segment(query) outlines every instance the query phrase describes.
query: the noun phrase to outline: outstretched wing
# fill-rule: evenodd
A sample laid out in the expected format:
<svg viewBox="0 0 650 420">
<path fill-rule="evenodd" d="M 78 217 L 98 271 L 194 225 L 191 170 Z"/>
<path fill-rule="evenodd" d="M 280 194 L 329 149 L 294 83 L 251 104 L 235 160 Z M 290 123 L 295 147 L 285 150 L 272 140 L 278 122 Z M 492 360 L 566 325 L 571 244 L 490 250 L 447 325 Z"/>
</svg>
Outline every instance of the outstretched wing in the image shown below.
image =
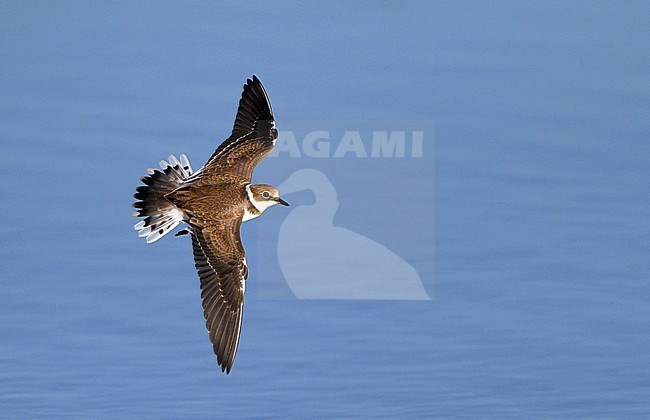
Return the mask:
<svg viewBox="0 0 650 420">
<path fill-rule="evenodd" d="M 244 250 L 240 240 L 240 230 L 241 220 L 234 220 L 207 222 L 201 226 L 192 226 L 192 240 L 195 263 L 200 279 L 202 304 L 206 325 L 217 361 L 223 371 L 230 372 L 237 350 L 242 321 L 242 316 L 245 286 L 245 281 L 248 275 Z"/>
<path fill-rule="evenodd" d="M 231 136 L 220 145 L 196 176 L 208 177 L 212 174 L 229 173 L 241 176 L 250 181 L 254 167 L 273 149 L 277 135 L 272 110 L 266 91 L 257 77 L 253 76 L 252 80 L 248 79 L 243 91 Z"/>
</svg>

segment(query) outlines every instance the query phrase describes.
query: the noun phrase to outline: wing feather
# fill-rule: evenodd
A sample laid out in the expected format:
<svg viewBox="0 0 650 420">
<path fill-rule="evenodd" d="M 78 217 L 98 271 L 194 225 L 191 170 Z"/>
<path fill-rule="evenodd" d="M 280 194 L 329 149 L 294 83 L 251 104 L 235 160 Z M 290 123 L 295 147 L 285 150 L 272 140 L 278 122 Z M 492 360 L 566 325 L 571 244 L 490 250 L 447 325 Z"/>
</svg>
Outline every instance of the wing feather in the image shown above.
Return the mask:
<svg viewBox="0 0 650 420">
<path fill-rule="evenodd" d="M 193 179 L 208 177 L 219 174 L 230 173 L 241 176 L 250 181 L 255 166 L 273 149 L 277 135 L 273 114 L 270 102 L 263 86 L 257 77 L 253 76 L 244 86 L 231 136 L 227 139 L 217 148 L 204 167 L 193 175 Z"/>
<path fill-rule="evenodd" d="M 207 328 L 217 360 L 223 371 L 230 372 L 236 353 L 241 328 L 245 283 L 247 276 L 244 250 L 241 244 L 239 233 L 241 220 L 207 222 L 201 226 L 192 226 L 192 239 L 195 263 L 200 278 L 202 305 Z"/>
</svg>

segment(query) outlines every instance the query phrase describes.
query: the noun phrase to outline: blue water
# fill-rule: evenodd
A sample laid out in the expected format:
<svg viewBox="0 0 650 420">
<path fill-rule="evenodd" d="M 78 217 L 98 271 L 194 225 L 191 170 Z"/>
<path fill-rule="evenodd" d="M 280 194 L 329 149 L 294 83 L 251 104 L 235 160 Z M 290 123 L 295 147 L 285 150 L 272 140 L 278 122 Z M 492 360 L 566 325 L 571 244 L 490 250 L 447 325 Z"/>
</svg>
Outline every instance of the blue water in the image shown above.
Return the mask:
<svg viewBox="0 0 650 420">
<path fill-rule="evenodd" d="M 650 144 L 650 28 L 650 6 L 643 2 L 478 2 L 344 3 L 255 3 L 236 8 L 211 2 L 3 2 L 0 8 L 0 137 L 3 161 L 0 167 L 0 200 L 4 221 L 0 244 L 0 417 L 264 417 L 268 416 L 633 417 L 650 416 Z M 228 132 L 243 81 L 256 72 L 268 89 L 280 127 L 283 120 L 435 120 L 435 211 L 422 217 L 435 217 L 435 248 L 426 250 L 435 265 L 435 278 L 425 278 L 431 302 L 248 299 L 237 360 L 229 377 L 217 370 L 203 326 L 197 280 L 187 239 L 167 239 L 147 247 L 133 232 L 129 206 L 139 175 L 170 153 L 187 153 L 198 168 Z M 395 212 L 403 205 L 387 197 L 372 197 L 378 211 Z M 403 173 L 405 189 L 419 175 Z"/>
</svg>

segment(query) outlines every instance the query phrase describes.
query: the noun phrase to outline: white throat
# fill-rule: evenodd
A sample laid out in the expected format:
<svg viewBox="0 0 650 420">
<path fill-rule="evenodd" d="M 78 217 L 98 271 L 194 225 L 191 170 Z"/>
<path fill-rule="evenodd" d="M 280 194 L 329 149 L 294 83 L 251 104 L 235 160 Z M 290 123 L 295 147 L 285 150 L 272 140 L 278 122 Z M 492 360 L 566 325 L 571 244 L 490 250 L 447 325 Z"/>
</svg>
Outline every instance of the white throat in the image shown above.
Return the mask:
<svg viewBox="0 0 650 420">
<path fill-rule="evenodd" d="M 250 188 L 250 184 L 246 185 L 246 190 L 248 198 L 255 209 L 259 211 L 259 214 L 254 214 L 246 208 L 244 210 L 244 215 L 242 221 L 246 221 L 257 217 L 263 213 L 266 209 L 278 203 L 274 202 L 276 201 L 268 200 L 260 201 L 255 199 L 253 194 Z"/>
</svg>

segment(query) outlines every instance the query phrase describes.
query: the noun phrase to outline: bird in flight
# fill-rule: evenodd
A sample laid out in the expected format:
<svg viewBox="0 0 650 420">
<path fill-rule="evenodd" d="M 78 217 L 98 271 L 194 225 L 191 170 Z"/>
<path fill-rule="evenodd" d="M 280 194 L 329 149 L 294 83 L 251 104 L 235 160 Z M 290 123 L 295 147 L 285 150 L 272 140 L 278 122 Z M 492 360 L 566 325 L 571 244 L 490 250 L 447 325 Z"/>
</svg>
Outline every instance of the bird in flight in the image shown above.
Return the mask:
<svg viewBox="0 0 650 420">
<path fill-rule="evenodd" d="M 195 264 L 200 280 L 202 306 L 208 332 L 219 367 L 228 374 L 232 367 L 237 350 L 241 327 L 245 287 L 248 272 L 244 249 L 240 237 L 240 223 L 257 217 L 267 209 L 277 204 L 290 205 L 279 196 L 278 190 L 271 185 L 251 183 L 253 169 L 273 149 L 278 135 L 269 99 L 263 86 L 257 77 L 253 76 L 244 86 L 232 133 L 217 149 L 200 170 L 193 172 L 187 156 L 182 155 L 178 158 L 172 155 L 160 164 L 162 170 L 147 169 L 148 176 L 140 178 L 144 184 L 136 188 L 133 216 L 145 218 L 133 226 L 149 244 L 157 241 L 183 222 L 186 227 L 175 236 L 187 234 L 191 237 Z"/>
</svg>

